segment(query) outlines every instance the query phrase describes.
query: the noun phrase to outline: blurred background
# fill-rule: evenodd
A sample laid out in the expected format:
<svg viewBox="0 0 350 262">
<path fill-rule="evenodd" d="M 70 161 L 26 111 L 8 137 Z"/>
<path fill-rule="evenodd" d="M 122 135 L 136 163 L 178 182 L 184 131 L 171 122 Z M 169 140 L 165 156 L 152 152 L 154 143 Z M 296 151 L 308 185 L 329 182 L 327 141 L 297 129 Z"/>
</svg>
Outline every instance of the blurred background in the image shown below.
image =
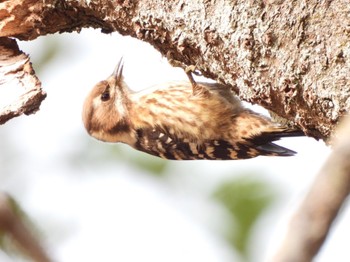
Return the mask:
<svg viewBox="0 0 350 262">
<path fill-rule="evenodd" d="M 97 141 L 87 135 L 81 120 L 82 105 L 87 94 L 97 82 L 108 77 L 121 57 L 125 60 L 124 72 L 125 80 L 133 90 L 141 90 L 157 83 L 187 78 L 181 69 L 171 67 L 163 57 L 148 44 L 116 34 L 106 35 L 96 30 L 84 30 L 79 34 L 75 33 L 46 36 L 30 42 L 19 42 L 20 48 L 31 56 L 33 65 L 45 91 L 48 95 L 35 115 L 18 117 L 0 127 L 0 190 L 13 196 L 33 225 L 33 229 L 55 262 L 95 261 L 111 261 L 194 262 L 263 261 L 276 250 L 283 236 L 291 216 L 306 193 L 315 175 L 330 151 L 323 143 L 310 138 L 289 138 L 278 143 L 299 153 L 294 157 L 284 158 L 259 157 L 255 159 L 239 161 L 166 161 L 136 151 L 122 144 L 108 144 Z M 349 261 L 348 245 L 350 232 L 348 210 L 344 210 L 316 261 Z M 30 261 L 6 243 L 0 233 L 0 261 Z M 252 106 L 257 110 L 264 112 L 260 107 Z"/>
</svg>

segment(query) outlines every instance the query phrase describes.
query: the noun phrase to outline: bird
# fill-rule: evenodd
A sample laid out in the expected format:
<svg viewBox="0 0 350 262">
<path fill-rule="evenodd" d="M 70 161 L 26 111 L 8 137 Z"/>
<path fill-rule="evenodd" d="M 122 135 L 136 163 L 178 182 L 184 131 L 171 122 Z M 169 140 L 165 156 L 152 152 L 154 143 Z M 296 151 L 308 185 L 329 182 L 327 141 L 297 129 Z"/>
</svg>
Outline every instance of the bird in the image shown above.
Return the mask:
<svg viewBox="0 0 350 262">
<path fill-rule="evenodd" d="M 110 77 L 97 83 L 86 98 L 83 107 L 82 117 L 85 128 L 90 136 L 105 142 L 124 143 L 135 149 L 164 159 L 175 160 L 236 160 L 253 158 L 259 156 L 293 156 L 297 152 L 273 143 L 283 137 L 303 136 L 303 132 L 297 129 L 278 125 L 265 116 L 246 108 L 233 92 L 227 85 L 216 83 L 195 82 L 190 72 L 186 72 L 190 81 L 171 81 L 153 86 L 144 90 L 136 92 L 130 89 L 123 77 L 123 60 L 121 59 Z"/>
</svg>

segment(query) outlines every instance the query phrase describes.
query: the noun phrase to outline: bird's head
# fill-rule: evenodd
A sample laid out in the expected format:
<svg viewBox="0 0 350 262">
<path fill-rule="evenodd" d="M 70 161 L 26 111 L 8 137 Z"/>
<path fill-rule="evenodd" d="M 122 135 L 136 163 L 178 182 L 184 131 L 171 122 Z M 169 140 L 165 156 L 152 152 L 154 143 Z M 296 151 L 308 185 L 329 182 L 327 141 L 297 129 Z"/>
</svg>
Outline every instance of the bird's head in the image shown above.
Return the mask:
<svg viewBox="0 0 350 262">
<path fill-rule="evenodd" d="M 108 142 L 124 142 L 123 138 L 130 128 L 127 116 L 128 112 L 128 88 L 124 82 L 122 74 L 123 68 L 123 63 L 121 59 L 113 73 L 110 77 L 96 84 L 86 99 L 83 108 L 83 112 L 82 116 L 84 125 L 88 133 L 97 139 Z"/>
</svg>

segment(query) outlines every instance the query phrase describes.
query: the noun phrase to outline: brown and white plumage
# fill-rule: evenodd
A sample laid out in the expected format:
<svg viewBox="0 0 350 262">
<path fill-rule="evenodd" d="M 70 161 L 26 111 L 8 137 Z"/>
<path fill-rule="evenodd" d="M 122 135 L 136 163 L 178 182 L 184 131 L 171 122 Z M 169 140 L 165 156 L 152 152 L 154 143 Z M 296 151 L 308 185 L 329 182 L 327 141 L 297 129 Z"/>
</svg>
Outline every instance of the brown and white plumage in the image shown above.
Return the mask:
<svg viewBox="0 0 350 262">
<path fill-rule="evenodd" d="M 115 71 L 108 79 L 100 82 L 95 86 L 85 101 L 83 112 L 83 120 L 85 127 L 89 134 L 97 139 L 108 142 L 123 142 L 138 150 L 163 158 L 180 160 L 203 159 L 223 160 L 252 158 L 260 155 L 271 156 L 292 156 L 295 152 L 272 143 L 282 137 L 302 135 L 300 131 L 293 130 L 273 124 L 269 119 L 243 107 L 241 103 L 231 92 L 229 88 L 219 84 L 197 83 L 195 89 L 189 81 L 170 82 L 139 92 L 132 92 L 123 80 L 122 73 L 122 63 L 120 62 Z"/>
</svg>

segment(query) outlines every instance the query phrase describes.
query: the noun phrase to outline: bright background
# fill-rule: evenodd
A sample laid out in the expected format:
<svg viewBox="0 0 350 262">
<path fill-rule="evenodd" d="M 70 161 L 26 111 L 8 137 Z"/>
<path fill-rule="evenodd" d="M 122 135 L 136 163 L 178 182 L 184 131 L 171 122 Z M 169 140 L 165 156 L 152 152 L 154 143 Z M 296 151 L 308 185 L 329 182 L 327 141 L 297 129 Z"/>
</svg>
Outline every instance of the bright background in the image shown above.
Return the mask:
<svg viewBox="0 0 350 262">
<path fill-rule="evenodd" d="M 186 78 L 183 70 L 170 67 L 166 60 L 149 45 L 134 39 L 116 34 L 106 35 L 96 30 L 84 30 L 79 34 L 74 33 L 42 37 L 32 42 L 20 42 L 20 47 L 31 56 L 36 71 L 48 96 L 36 114 L 11 120 L 0 128 L 0 190 L 7 192 L 15 198 L 36 226 L 40 236 L 54 260 L 60 262 L 121 261 L 125 262 L 144 261 L 160 262 L 167 261 L 194 262 L 263 261 L 277 249 L 291 216 L 306 193 L 316 173 L 328 155 L 330 151 L 323 143 L 310 138 L 286 138 L 279 143 L 300 153 L 294 157 L 284 158 L 259 157 L 255 159 L 240 161 L 166 161 L 137 152 L 122 144 L 108 144 L 97 141 L 87 135 L 81 122 L 81 112 L 84 99 L 95 83 L 109 76 L 122 55 L 125 61 L 124 72 L 126 81 L 133 90 L 140 90 L 157 83 Z M 348 246 L 350 231 L 349 222 L 349 211 L 345 209 L 316 261 L 350 261 Z M 22 257 L 0 251 L 0 261 L 27 261 Z"/>
</svg>

